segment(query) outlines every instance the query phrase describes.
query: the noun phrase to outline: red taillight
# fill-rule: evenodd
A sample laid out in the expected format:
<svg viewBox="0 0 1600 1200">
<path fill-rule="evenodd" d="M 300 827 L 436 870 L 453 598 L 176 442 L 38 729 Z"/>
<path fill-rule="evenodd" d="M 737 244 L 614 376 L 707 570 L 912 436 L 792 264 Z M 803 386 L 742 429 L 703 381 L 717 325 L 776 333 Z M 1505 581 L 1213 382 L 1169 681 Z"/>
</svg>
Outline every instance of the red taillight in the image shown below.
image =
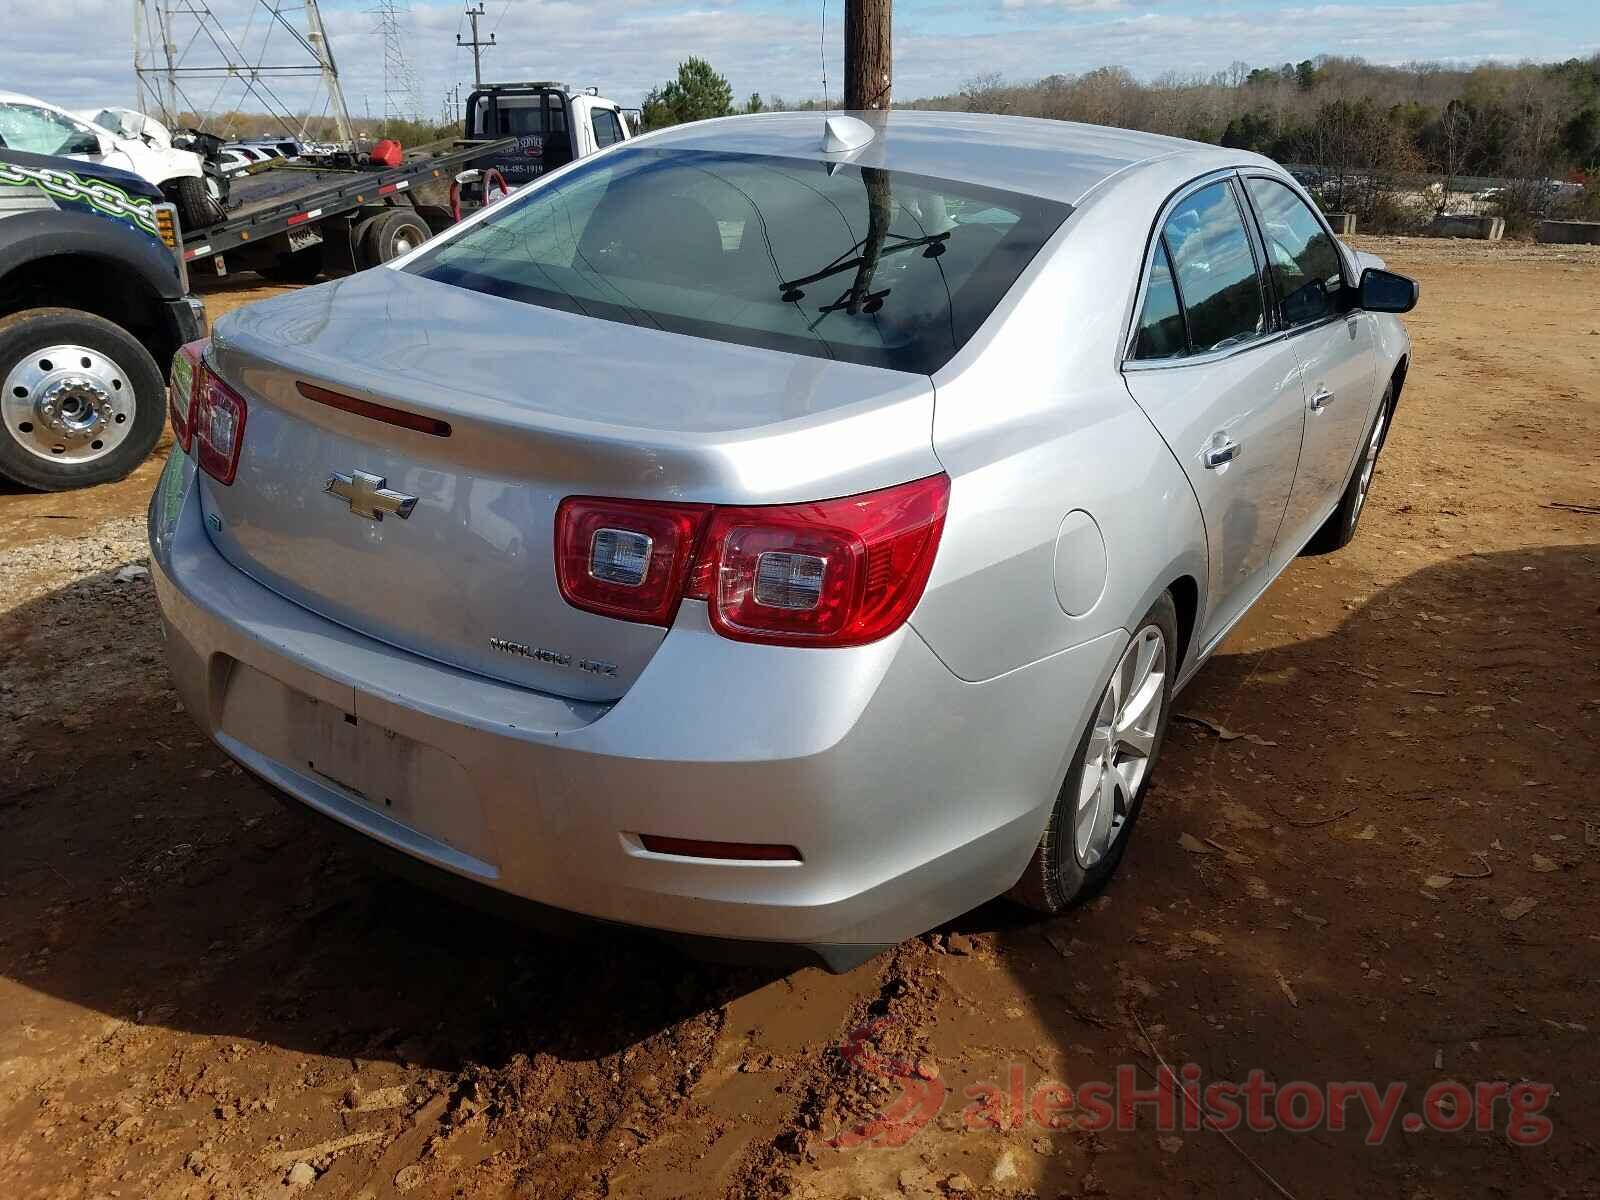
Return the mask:
<svg viewBox="0 0 1600 1200">
<path fill-rule="evenodd" d="M 193 402 L 197 383 L 202 373 L 202 355 L 208 340 L 202 339 L 181 346 L 175 353 L 170 367 L 168 393 L 169 416 L 177 442 L 186 454 L 191 445 Z"/>
<path fill-rule="evenodd" d="M 577 497 L 564 500 L 558 508 L 556 531 L 557 578 L 562 595 L 572 606 L 604 615 L 651 624 L 671 625 L 682 596 L 684 579 L 702 525 L 709 510 L 706 506 L 680 505 Z"/>
<path fill-rule="evenodd" d="M 192 415 L 195 455 L 198 466 L 222 485 L 230 485 L 234 480 L 239 460 L 247 412 L 245 401 L 202 363 L 202 372 L 197 393 L 198 402 Z"/>
<path fill-rule="evenodd" d="M 246 402 L 214 374 L 205 363 L 204 351 L 208 343 L 202 340 L 182 346 L 174 357 L 168 391 L 169 413 L 176 439 L 185 453 L 192 452 L 199 468 L 224 485 L 232 485 L 237 469 L 247 413 Z"/>
<path fill-rule="evenodd" d="M 563 502 L 557 517 L 557 564 L 562 593 L 575 606 L 607 615 L 656 624 L 671 624 L 681 596 L 706 600 L 713 629 L 730 639 L 800 646 L 852 646 L 878 640 L 902 625 L 924 593 L 948 506 L 949 479 L 941 474 L 905 485 L 849 497 L 805 504 L 732 508 L 575 498 Z"/>
</svg>

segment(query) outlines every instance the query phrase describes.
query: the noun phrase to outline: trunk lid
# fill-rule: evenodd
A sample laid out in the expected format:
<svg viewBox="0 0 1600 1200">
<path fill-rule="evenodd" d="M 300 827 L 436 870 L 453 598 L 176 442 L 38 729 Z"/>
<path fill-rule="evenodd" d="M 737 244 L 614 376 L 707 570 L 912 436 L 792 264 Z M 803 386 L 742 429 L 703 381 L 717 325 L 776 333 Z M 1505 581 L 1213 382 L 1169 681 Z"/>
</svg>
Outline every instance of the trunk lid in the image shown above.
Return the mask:
<svg viewBox="0 0 1600 1200">
<path fill-rule="evenodd" d="M 748 505 L 820 499 L 886 487 L 941 470 L 931 448 L 933 390 L 927 377 L 639 328 L 484 295 L 397 271 L 378 269 L 253 305 L 218 321 L 210 354 L 214 368 L 248 403 L 239 470 L 232 487 L 202 477 L 210 538 L 230 562 L 262 583 L 323 616 L 401 648 L 482 674 L 577 700 L 619 699 L 649 660 L 667 631 L 589 613 L 567 606 L 556 585 L 553 547 L 555 508 L 569 494 Z M 409 518 L 365 519 L 325 487 L 333 474 L 379 476 L 388 490 L 417 498 Z M 406 428 L 307 399 L 299 382 L 449 424 L 448 437 Z"/>
</svg>

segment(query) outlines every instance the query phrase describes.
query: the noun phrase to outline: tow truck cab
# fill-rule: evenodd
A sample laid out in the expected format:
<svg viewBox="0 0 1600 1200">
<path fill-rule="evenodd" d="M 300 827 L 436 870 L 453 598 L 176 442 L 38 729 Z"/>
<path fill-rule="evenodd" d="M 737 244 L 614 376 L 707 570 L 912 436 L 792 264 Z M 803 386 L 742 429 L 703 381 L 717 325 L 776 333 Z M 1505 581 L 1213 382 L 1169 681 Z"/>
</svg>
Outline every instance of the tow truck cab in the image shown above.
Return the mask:
<svg viewBox="0 0 1600 1200">
<path fill-rule="evenodd" d="M 477 164 L 484 170 L 497 169 L 513 189 L 551 171 L 632 136 L 629 113 L 615 102 L 597 95 L 593 87 L 574 94 L 565 84 L 551 81 L 488 84 L 470 93 L 466 104 L 464 137 L 476 141 L 516 137 L 516 149 L 490 157 Z"/>
</svg>

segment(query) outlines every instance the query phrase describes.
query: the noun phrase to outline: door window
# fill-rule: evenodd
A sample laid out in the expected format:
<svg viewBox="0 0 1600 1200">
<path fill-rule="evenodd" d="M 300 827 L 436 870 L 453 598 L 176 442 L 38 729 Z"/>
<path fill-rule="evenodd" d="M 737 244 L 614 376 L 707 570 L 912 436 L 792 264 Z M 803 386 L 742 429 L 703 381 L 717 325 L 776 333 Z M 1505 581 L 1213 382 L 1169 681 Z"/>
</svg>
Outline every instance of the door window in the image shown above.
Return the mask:
<svg viewBox="0 0 1600 1200">
<path fill-rule="evenodd" d="M 1225 349 L 1253 340 L 1266 332 L 1265 306 L 1254 253 L 1234 191 L 1227 181 L 1220 181 L 1195 192 L 1181 200 L 1164 227 L 1162 237 L 1187 327 L 1189 352 L 1199 354 Z"/>
<path fill-rule="evenodd" d="M 622 135 L 616 112 L 611 110 L 595 108 L 591 112 L 591 123 L 597 148 L 604 148 L 622 139 Z"/>
<path fill-rule="evenodd" d="M 1258 212 L 1267 252 L 1269 274 L 1275 289 L 1283 324 L 1293 327 L 1316 323 L 1339 313 L 1340 295 L 1344 283 L 1339 252 L 1331 236 L 1304 201 L 1284 184 L 1268 178 L 1251 178 L 1247 181 L 1250 197 Z"/>
</svg>

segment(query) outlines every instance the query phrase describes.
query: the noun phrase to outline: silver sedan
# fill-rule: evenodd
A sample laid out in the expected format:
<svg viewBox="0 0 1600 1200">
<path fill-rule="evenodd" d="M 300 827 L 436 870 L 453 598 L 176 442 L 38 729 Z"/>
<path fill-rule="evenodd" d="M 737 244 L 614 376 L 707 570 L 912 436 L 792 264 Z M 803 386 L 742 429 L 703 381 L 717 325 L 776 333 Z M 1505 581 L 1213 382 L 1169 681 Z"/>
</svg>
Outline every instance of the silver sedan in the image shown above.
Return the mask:
<svg viewBox="0 0 1600 1200">
<path fill-rule="evenodd" d="M 1173 696 L 1295 555 L 1338 548 L 1352 537 L 1409 368 L 1410 342 L 1395 316 L 1416 304 L 1416 285 L 1339 242 L 1300 186 L 1274 162 L 1242 152 L 1101 127 L 963 114 L 898 111 L 871 120 L 806 113 L 730 118 L 663 131 L 566 166 L 392 264 L 241 309 L 177 357 L 170 408 L 178 444 L 150 507 L 152 555 L 173 678 L 193 718 L 235 761 L 300 802 L 443 877 L 547 908 L 694 937 L 712 952 L 804 951 L 839 969 L 1002 893 L 1054 913 L 1105 882 L 1124 853 L 1163 743 Z"/>
</svg>

